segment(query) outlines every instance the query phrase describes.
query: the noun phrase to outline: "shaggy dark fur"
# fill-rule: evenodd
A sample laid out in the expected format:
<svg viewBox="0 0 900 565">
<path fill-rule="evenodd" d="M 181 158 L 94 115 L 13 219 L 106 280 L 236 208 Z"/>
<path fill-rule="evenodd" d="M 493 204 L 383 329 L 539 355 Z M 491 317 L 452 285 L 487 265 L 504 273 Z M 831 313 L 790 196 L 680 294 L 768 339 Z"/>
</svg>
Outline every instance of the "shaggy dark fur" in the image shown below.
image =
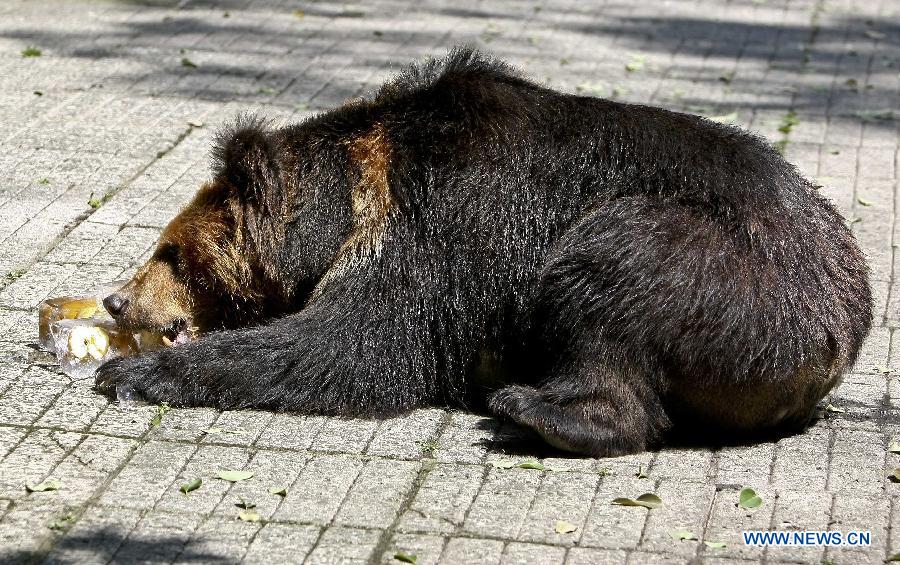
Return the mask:
<svg viewBox="0 0 900 565">
<path fill-rule="evenodd" d="M 227 409 L 254 408 L 348 416 L 388 416 L 424 405 L 488 405 L 494 412 L 535 430 L 555 447 L 595 455 L 625 454 L 655 446 L 674 423 L 702 424 L 734 435 L 804 427 L 816 404 L 850 367 L 870 326 L 871 300 L 865 261 L 841 215 L 768 144 L 736 128 L 656 108 L 562 94 L 533 84 L 503 64 L 457 49 L 446 58 L 414 68 L 382 87 L 372 100 L 354 102 L 290 127 L 272 130 L 248 121 L 223 134 L 216 151 L 215 177 L 202 204 L 193 203 L 177 221 L 178 243 L 150 262 L 168 266 L 187 294 L 184 321 L 200 314 L 190 297 L 218 287 L 215 253 L 229 254 L 228 269 L 242 271 L 216 293 L 218 324 L 207 321 L 205 329 L 265 324 L 213 333 L 187 345 L 105 364 L 96 378 L 99 389 L 112 393 L 117 383 L 131 387 L 152 402 Z M 183 229 L 195 229 L 216 243 L 198 254 Z M 219 227 L 191 227 L 198 217 L 220 215 Z M 132 302 L 144 292 L 138 279 L 123 291 Z M 141 326 L 140 312 L 129 323 Z"/>
</svg>

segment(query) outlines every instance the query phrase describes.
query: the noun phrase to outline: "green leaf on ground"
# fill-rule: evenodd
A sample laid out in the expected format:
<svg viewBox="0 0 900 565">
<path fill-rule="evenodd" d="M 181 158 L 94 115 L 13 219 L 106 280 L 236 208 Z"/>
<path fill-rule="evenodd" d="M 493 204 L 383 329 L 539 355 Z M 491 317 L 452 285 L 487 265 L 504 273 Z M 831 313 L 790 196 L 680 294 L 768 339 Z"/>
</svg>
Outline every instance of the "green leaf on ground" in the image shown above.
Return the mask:
<svg viewBox="0 0 900 565">
<path fill-rule="evenodd" d="M 555 524 L 555 531 L 560 534 L 567 534 L 575 532 L 579 528 L 574 524 L 565 520 L 557 520 Z"/>
<path fill-rule="evenodd" d="M 6 273 L 5 278 L 10 281 L 16 280 L 24 275 L 28 270 L 21 268 L 19 269 L 15 269 L 10 271 Z"/>
<path fill-rule="evenodd" d="M 260 515 L 255 510 L 249 509 L 251 510 L 243 510 L 238 513 L 238 518 L 243 521 L 252 523 L 260 521 Z"/>
<path fill-rule="evenodd" d="M 693 532 L 686 530 L 677 530 L 670 532 L 672 538 L 678 541 L 693 540 L 697 540 L 697 538 Z"/>
<path fill-rule="evenodd" d="M 517 464 L 516 467 L 524 469 L 538 470 L 542 471 L 547 470 L 545 466 L 539 462 L 534 460 L 527 460 Z"/>
<path fill-rule="evenodd" d="M 745 509 L 752 509 L 757 508 L 763 504 L 762 498 L 751 488 L 745 487 L 740 492 L 738 506 Z"/>
<path fill-rule="evenodd" d="M 394 554 L 393 558 L 398 561 L 405 563 L 416 564 L 417 562 L 417 555 L 403 552 L 398 552 Z"/>
<path fill-rule="evenodd" d="M 29 492 L 36 492 L 55 491 L 60 489 L 63 483 L 58 479 L 49 478 L 37 484 L 26 484 L 26 490 Z"/>
<path fill-rule="evenodd" d="M 150 421 L 150 427 L 157 427 L 161 425 L 163 417 L 171 410 L 167 403 L 163 403 L 159 405 L 154 407 L 155 411 L 153 416 Z"/>
<path fill-rule="evenodd" d="M 708 547 L 712 549 L 719 549 L 727 547 L 727 544 L 724 542 L 708 541 L 704 540 L 703 543 Z"/>
<path fill-rule="evenodd" d="M 42 55 L 42 50 L 34 46 L 29 46 L 22 50 L 21 55 L 24 57 L 38 57 Z"/>
<path fill-rule="evenodd" d="M 262 87 L 257 91 L 261 94 L 264 94 L 269 96 L 273 96 L 277 94 L 278 94 L 278 92 L 275 88 L 269 87 Z"/>
<path fill-rule="evenodd" d="M 860 205 L 868 207 L 874 205 L 874 202 L 871 201 L 862 197 L 857 197 L 857 201 Z"/>
<path fill-rule="evenodd" d="M 283 487 L 272 487 L 268 489 L 268 494 L 284 497 L 287 495 L 287 488 Z"/>
<path fill-rule="evenodd" d="M 183 67 L 193 68 L 197 68 L 199 66 L 186 57 L 182 57 L 180 62 Z"/>
<path fill-rule="evenodd" d="M 71 513 L 65 513 L 55 519 L 46 526 L 52 530 L 63 531 L 68 530 L 75 522 L 75 515 Z"/>
<path fill-rule="evenodd" d="M 191 492 L 199 488 L 202 484 L 202 478 L 196 478 L 180 486 L 180 491 L 186 495 Z"/>
<path fill-rule="evenodd" d="M 39 184 L 44 185 L 48 185 L 50 184 L 50 180 L 49 179 L 45 177 L 46 178 L 41 178 L 38 182 Z"/>
<path fill-rule="evenodd" d="M 785 134 L 789 134 L 795 126 L 799 125 L 800 122 L 795 111 L 790 111 L 782 117 L 778 131 Z"/>
<path fill-rule="evenodd" d="M 639 496 L 635 499 L 621 497 L 613 499 L 612 504 L 624 506 L 638 506 L 650 509 L 659 508 L 662 504 L 662 500 L 656 495 L 652 493 L 646 493 Z"/>
<path fill-rule="evenodd" d="M 231 482 L 240 482 L 251 478 L 254 476 L 254 472 L 250 471 L 232 470 L 221 470 L 217 472 L 217 478 Z"/>
<path fill-rule="evenodd" d="M 644 69 L 646 57 L 643 55 L 632 55 L 631 59 L 625 66 L 625 70 L 628 72 L 636 72 Z"/>
</svg>

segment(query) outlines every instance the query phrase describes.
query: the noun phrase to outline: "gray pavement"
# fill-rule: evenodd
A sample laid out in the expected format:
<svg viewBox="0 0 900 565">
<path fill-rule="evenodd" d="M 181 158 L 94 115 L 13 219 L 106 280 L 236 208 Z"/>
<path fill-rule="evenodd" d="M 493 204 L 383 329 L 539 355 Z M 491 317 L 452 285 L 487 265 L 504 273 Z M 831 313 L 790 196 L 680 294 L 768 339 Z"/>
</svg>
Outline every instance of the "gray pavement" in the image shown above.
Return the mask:
<svg viewBox="0 0 900 565">
<path fill-rule="evenodd" d="M 411 2 L 373 0 L 358 4 L 264 0 L 4 1 L 0 3 L 0 561 L 66 563 L 144 562 L 397 563 L 396 553 L 415 555 L 418 563 L 878 563 L 900 550 L 900 485 L 888 479 L 900 460 L 888 445 L 900 432 L 900 292 L 895 288 L 898 136 L 900 129 L 900 3 L 895 0 L 588 0 Z M 877 302 L 875 325 L 859 363 L 830 400 L 831 407 L 808 432 L 773 443 L 716 449 L 676 448 L 616 459 L 576 459 L 545 452 L 517 430 L 487 417 L 433 409 L 382 422 L 206 410 L 173 410 L 152 427 L 153 407 L 126 410 L 92 393 L 89 381 L 71 381 L 36 352 L 36 304 L 45 297 L 75 292 L 128 275 L 145 259 L 159 232 L 207 175 L 207 149 L 216 125 L 249 108 L 286 123 L 369 91 L 409 60 L 442 53 L 454 43 L 470 43 L 507 59 L 541 81 L 561 90 L 655 104 L 734 121 L 769 138 L 842 209 L 870 259 Z M 871 547 L 747 547 L 739 534 L 746 529 L 871 531 Z M 611 505 L 612 498 L 657 492 L 664 504 L 654 510 Z M 750 511 L 736 505 L 740 488 L 754 487 L 764 504 Z M 254 478 L 233 484 L 214 478 L 223 469 L 251 469 Z M 62 481 L 60 490 L 28 493 L 24 486 L 53 477 Z M 239 520 L 239 497 L 255 505 L 258 521 Z M 178 487 L 199 476 L 204 484 L 186 496 Z M 529 459 L 541 460 L 545 470 L 508 466 Z M 674 540 L 677 530 L 690 531 L 698 540 Z"/>
</svg>

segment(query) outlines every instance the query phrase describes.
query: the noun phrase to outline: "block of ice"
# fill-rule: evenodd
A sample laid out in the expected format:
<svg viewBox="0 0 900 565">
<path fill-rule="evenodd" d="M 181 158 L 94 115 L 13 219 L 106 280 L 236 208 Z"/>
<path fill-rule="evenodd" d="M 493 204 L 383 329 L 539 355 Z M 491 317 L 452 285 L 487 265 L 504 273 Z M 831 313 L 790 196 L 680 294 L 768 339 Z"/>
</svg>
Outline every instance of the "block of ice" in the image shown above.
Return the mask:
<svg viewBox="0 0 900 565">
<path fill-rule="evenodd" d="M 132 332 L 121 331 L 112 320 L 80 319 L 63 319 L 50 324 L 50 331 L 53 343 L 53 348 L 61 369 L 65 374 L 78 378 L 90 378 L 101 364 L 113 358 L 125 355 L 135 355 L 139 350 L 139 346 Z"/>
</svg>

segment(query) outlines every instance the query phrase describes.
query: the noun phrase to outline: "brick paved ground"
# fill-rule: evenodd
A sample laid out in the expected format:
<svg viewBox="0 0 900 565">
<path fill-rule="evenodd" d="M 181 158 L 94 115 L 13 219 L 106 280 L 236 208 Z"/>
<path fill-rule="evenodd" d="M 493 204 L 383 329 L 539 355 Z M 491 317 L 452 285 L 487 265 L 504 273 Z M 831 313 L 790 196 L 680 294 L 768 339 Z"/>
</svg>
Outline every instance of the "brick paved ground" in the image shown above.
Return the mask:
<svg viewBox="0 0 900 565">
<path fill-rule="evenodd" d="M 257 0 L 194 1 L 4 0 L 0 5 L 0 431 L 0 560 L 62 562 L 392 562 L 397 551 L 418 555 L 418 563 L 564 563 L 790 562 L 877 563 L 900 549 L 900 486 L 887 480 L 900 458 L 886 449 L 900 427 L 900 362 L 900 292 L 894 289 L 900 50 L 900 4 L 894 0 L 614 0 L 404 2 L 372 0 L 359 4 Z M 124 411 L 91 392 L 89 383 L 63 377 L 34 348 L 37 301 L 126 276 L 145 258 L 159 231 L 207 175 L 206 154 L 214 127 L 240 110 L 255 109 L 277 120 L 293 120 L 371 89 L 400 65 L 425 55 L 439 55 L 456 42 L 468 42 L 497 53 L 556 88 L 732 118 L 770 138 L 842 208 L 871 260 L 877 300 L 876 324 L 857 367 L 830 401 L 836 407 L 805 434 L 773 443 L 713 450 L 684 448 L 606 460 L 552 458 L 491 418 L 431 409 L 381 423 L 214 410 L 173 410 L 151 428 L 152 407 Z M 746 547 L 738 533 L 747 528 L 871 530 L 873 547 L 863 550 Z M 657 492 L 665 503 L 657 510 L 611 506 L 611 498 Z M 753 486 L 765 501 L 756 511 L 735 507 L 741 486 Z M 218 469 L 253 469 L 254 478 L 234 485 L 212 478 Z M 503 469 L 492 463 L 541 458 L 549 470 Z M 60 477 L 61 490 L 26 494 L 24 484 Z M 238 495 L 256 504 L 260 522 L 239 521 Z M 723 549 L 671 538 L 673 530 L 688 530 L 702 540 L 727 543 Z M 197 476 L 205 483 L 187 497 L 178 487 Z M 556 533 L 557 519 L 578 527 L 573 533 Z M 41 49 L 41 57 L 22 56 L 29 45 Z M 287 497 L 269 494 L 271 487 L 287 487 Z"/>
</svg>

